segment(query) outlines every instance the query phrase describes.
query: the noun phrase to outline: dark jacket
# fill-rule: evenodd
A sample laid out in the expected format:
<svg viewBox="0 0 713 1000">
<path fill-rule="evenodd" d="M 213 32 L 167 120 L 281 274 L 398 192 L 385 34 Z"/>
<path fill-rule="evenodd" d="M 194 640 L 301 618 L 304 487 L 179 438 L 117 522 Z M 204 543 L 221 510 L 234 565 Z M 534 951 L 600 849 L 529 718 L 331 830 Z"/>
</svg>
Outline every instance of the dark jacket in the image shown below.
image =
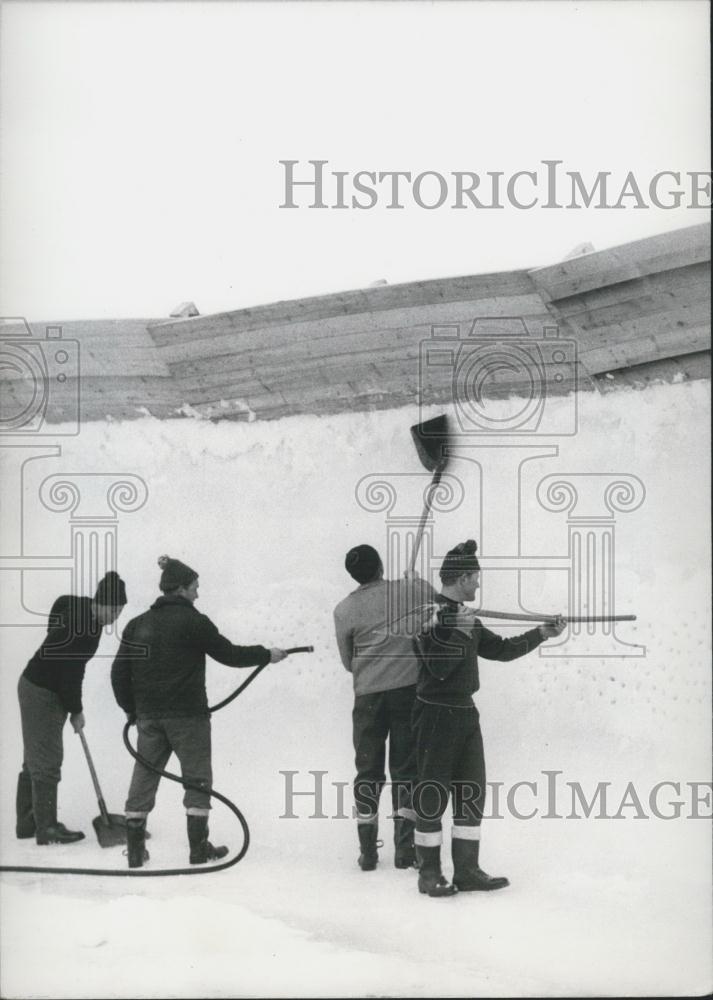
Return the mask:
<svg viewBox="0 0 713 1000">
<path fill-rule="evenodd" d="M 23 675 L 34 684 L 57 694 L 65 710 L 73 715 L 82 711 L 82 686 L 86 662 L 95 655 L 101 637 L 102 627 L 92 616 L 91 608 L 92 598 L 63 595 L 55 601 L 50 612 L 47 635 L 42 644 L 26 666 Z"/>
<path fill-rule="evenodd" d="M 233 667 L 262 666 L 270 661 L 270 651 L 262 646 L 236 646 L 221 634 L 209 618 L 196 610 L 190 601 L 178 596 L 162 596 L 143 614 L 131 620 L 124 630 L 120 647 L 112 667 L 111 680 L 117 702 L 124 711 L 142 718 L 183 717 L 204 715 L 209 712 L 205 684 L 205 655 L 225 665 Z"/>
<path fill-rule="evenodd" d="M 509 661 L 527 654 L 544 641 L 537 627 L 513 638 L 503 638 L 492 632 L 466 607 L 439 594 L 431 611 L 430 617 L 417 637 L 415 643 L 421 666 L 417 686 L 417 696 L 424 701 L 448 705 L 466 707 L 472 705 L 472 696 L 479 688 L 478 657 L 501 661 Z M 456 617 L 459 613 L 466 621 L 457 622 Z"/>
</svg>

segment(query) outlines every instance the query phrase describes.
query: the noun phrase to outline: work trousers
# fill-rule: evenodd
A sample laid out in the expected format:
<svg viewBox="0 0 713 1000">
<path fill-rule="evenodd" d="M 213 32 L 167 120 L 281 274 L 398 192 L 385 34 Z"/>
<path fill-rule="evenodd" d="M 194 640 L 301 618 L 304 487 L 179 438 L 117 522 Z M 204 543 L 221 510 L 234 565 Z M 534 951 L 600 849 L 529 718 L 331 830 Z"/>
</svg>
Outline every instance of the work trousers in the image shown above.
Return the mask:
<svg viewBox="0 0 713 1000">
<path fill-rule="evenodd" d="M 415 684 L 391 690 L 356 696 L 353 711 L 353 737 L 355 752 L 356 777 L 354 783 L 354 796 L 359 822 L 374 821 L 378 814 L 378 803 L 386 778 L 386 740 L 389 742 L 388 760 L 394 813 L 410 819 L 412 788 L 416 780 L 416 750 L 411 718 L 415 699 Z"/>
<path fill-rule="evenodd" d="M 32 780 L 56 785 L 60 782 L 63 757 L 63 730 L 68 714 L 56 693 L 36 685 L 21 675 L 18 684 L 18 695 L 20 708 L 23 745 L 23 770 L 28 771 Z"/>
<path fill-rule="evenodd" d="M 188 814 L 207 815 L 210 808 L 210 797 L 207 790 L 212 787 L 211 748 L 211 721 L 209 716 L 139 719 L 137 723 L 138 734 L 137 751 L 151 766 L 164 770 L 173 751 L 177 755 L 183 780 L 200 786 L 200 790 L 185 788 L 183 802 Z M 160 776 L 137 761 L 134 768 L 125 808 L 127 818 L 143 818 L 153 809 Z"/>
<path fill-rule="evenodd" d="M 486 777 L 483 744 L 478 712 L 475 706 L 459 708 L 426 703 L 416 700 L 413 718 L 417 747 L 418 781 L 413 800 L 413 807 L 416 813 L 417 842 L 423 846 L 435 846 L 441 843 L 442 817 L 451 798 L 454 824 L 453 836 L 477 841 L 485 803 Z"/>
</svg>

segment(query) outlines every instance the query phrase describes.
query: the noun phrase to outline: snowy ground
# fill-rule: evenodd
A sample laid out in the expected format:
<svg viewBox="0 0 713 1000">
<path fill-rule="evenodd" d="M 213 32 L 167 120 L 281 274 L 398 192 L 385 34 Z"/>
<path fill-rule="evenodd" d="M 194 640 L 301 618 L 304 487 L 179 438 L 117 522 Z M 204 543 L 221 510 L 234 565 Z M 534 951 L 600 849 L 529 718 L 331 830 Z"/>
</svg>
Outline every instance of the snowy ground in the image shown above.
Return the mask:
<svg viewBox="0 0 713 1000">
<path fill-rule="evenodd" d="M 679 995 L 709 991 L 713 985 L 710 822 L 691 818 L 691 782 L 710 781 L 710 703 L 708 448 L 709 384 L 699 383 L 581 398 L 581 432 L 558 442 L 560 455 L 531 462 L 533 481 L 553 472 L 630 473 L 647 487 L 641 507 L 617 519 L 617 611 L 639 616 L 619 633 L 628 642 L 646 644 L 645 657 L 616 659 L 539 656 L 507 665 L 483 663 L 479 699 L 491 782 L 536 782 L 537 799 L 523 786 L 516 799 L 522 813 L 539 804 L 540 814 L 526 821 L 509 814 L 485 821 L 482 855 L 487 870 L 509 875 L 512 887 L 498 894 L 436 901 L 417 895 L 415 873 L 393 870 L 387 809 L 382 809 L 383 863 L 374 874 L 357 870 L 354 823 L 344 818 L 310 819 L 311 799 L 295 799 L 296 819 L 284 819 L 285 770 L 296 771 L 295 788 L 310 788 L 310 770 L 325 771 L 324 813 L 339 811 L 333 783 L 352 779 L 350 679 L 339 663 L 332 637 L 331 609 L 351 587 L 341 563 L 347 547 L 363 540 L 385 549 L 384 515 L 364 511 L 354 500 L 355 485 L 367 473 L 409 474 L 420 470 L 407 430 L 418 410 L 215 426 L 189 421 L 91 425 L 63 443 L 62 457 L 29 463 L 25 494 L 26 518 L 35 555 L 66 555 L 70 530 L 62 516 L 31 504 L 42 478 L 54 472 L 134 472 L 147 480 L 149 502 L 119 523 L 119 563 L 131 600 L 122 622 L 144 609 L 156 595 L 158 554 L 177 555 L 201 573 L 199 605 L 234 641 L 316 645 L 314 656 L 294 657 L 264 672 L 246 694 L 214 718 L 215 786 L 239 802 L 254 838 L 244 862 L 222 874 L 155 880 L 4 874 L 0 883 L 0 989 L 4 997 L 432 996 Z M 68 728 L 60 798 L 62 819 L 89 834 L 80 845 L 42 849 L 13 838 L 13 797 L 21 750 L 15 684 L 43 629 L 4 629 L 0 742 L 0 863 L 124 867 L 121 850 L 98 848 L 89 821 L 98 812 L 80 746 Z M 107 679 L 115 638 L 106 637 L 85 681 L 87 731 L 109 808 L 122 811 L 131 762 L 119 742 L 123 715 L 113 703 Z M 187 856 L 179 787 L 164 785 L 151 824 L 152 869 L 184 864 Z M 458 465 L 467 502 L 435 519 L 435 553 L 481 529 L 475 466 Z M 617 813 L 628 782 L 633 782 L 648 818 L 624 807 L 620 819 L 572 818 L 565 781 L 579 781 L 590 797 L 598 781 L 611 781 L 609 814 Z M 523 502 L 527 551 L 551 555 L 567 553 L 566 521 Z M 566 608 L 566 584 L 556 572 L 534 574 L 524 584 L 528 607 Z M 42 612 L 68 584 L 67 573 L 48 570 L 25 575 L 25 605 Z M 682 816 L 666 820 L 650 814 L 648 792 L 662 780 L 681 783 Z M 515 607 L 515 575 L 501 572 L 487 586 L 489 606 Z M 211 700 L 216 701 L 246 675 L 213 664 L 208 671 Z M 237 823 L 219 804 L 211 821 L 214 841 L 238 845 Z M 560 771 L 559 819 L 544 819 L 546 771 Z M 4 573 L 3 621 L 18 596 L 16 574 Z M 494 473 L 486 485 L 496 496 L 510 487 Z M 661 811 L 672 813 L 676 793 L 661 794 Z M 404 479 L 406 498 L 418 509 L 418 491 Z M 488 521 L 484 514 L 482 550 L 487 555 Z"/>
</svg>

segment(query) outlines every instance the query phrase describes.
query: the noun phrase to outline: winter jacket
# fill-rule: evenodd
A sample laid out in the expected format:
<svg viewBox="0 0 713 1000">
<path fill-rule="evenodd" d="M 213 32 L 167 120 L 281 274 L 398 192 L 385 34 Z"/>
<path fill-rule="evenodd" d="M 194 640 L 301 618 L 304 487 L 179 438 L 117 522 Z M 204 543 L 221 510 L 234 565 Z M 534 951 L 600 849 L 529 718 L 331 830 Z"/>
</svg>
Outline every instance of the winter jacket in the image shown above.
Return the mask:
<svg viewBox="0 0 713 1000">
<path fill-rule="evenodd" d="M 91 609 L 92 598 L 63 595 L 56 600 L 51 608 L 46 638 L 30 660 L 22 674 L 32 683 L 57 694 L 65 711 L 74 714 L 82 712 L 82 686 L 86 663 L 95 655 L 101 637 L 102 627 L 93 617 Z"/>
<path fill-rule="evenodd" d="M 392 581 L 380 580 L 361 585 L 338 604 L 334 611 L 334 621 L 337 642 L 343 666 L 353 674 L 354 689 L 357 696 L 385 691 L 415 684 L 418 676 L 418 662 L 413 645 L 413 638 L 420 623 L 422 612 L 435 598 L 435 590 L 426 581 L 401 579 Z"/>
<path fill-rule="evenodd" d="M 270 661 L 270 651 L 262 646 L 237 646 L 221 635 L 210 619 L 196 610 L 191 602 L 179 596 L 162 596 L 143 614 L 131 620 L 123 632 L 121 644 L 112 667 L 111 680 L 117 702 L 124 711 L 141 719 L 208 715 L 208 704 L 205 683 L 205 655 L 225 665 L 233 667 L 263 666 Z"/>
<path fill-rule="evenodd" d="M 487 629 L 470 609 L 438 593 L 425 626 L 414 641 L 421 665 L 417 687 L 417 695 L 422 701 L 457 707 L 468 707 L 472 705 L 472 696 L 479 688 L 478 657 L 501 661 L 510 661 L 531 652 L 544 641 L 538 627 L 513 638 L 503 638 Z"/>
</svg>

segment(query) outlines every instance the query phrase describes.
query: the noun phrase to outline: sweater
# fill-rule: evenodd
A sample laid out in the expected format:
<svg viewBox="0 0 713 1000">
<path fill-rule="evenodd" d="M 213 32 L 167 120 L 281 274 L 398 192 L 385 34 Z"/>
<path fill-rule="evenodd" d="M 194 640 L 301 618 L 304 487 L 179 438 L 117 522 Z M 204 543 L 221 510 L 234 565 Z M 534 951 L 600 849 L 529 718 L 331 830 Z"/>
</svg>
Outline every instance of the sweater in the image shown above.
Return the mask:
<svg viewBox="0 0 713 1000">
<path fill-rule="evenodd" d="M 209 618 L 196 610 L 191 602 L 180 596 L 163 596 L 158 598 L 148 611 L 130 621 L 123 632 L 121 643 L 112 667 L 111 678 L 115 698 L 122 709 L 140 719 L 199 716 L 208 715 L 208 704 L 205 683 L 206 655 L 229 667 L 263 666 L 270 661 L 270 650 L 260 645 L 252 646 L 236 646 L 221 634 Z"/>
<path fill-rule="evenodd" d="M 346 670 L 352 673 L 355 695 L 381 692 L 415 684 L 418 676 L 418 661 L 413 644 L 413 639 L 420 624 L 422 611 L 435 597 L 435 590 L 426 581 L 401 579 L 392 581 L 380 580 L 361 585 L 335 607 L 334 621 L 337 644 L 342 662 Z"/>
<path fill-rule="evenodd" d="M 532 629 L 516 637 L 504 638 L 488 630 L 471 610 L 439 593 L 430 611 L 430 618 L 414 641 L 420 662 L 417 696 L 423 701 L 454 707 L 471 707 L 472 696 L 479 688 L 478 657 L 500 661 L 510 661 L 527 654 L 539 646 L 544 640 L 538 628 Z"/>
<path fill-rule="evenodd" d="M 63 595 L 56 600 L 51 608 L 46 638 L 30 660 L 22 675 L 32 683 L 57 694 L 65 711 L 71 714 L 82 713 L 82 687 L 86 664 L 95 654 L 101 638 L 102 626 L 94 619 L 91 608 L 92 598 Z"/>
</svg>

